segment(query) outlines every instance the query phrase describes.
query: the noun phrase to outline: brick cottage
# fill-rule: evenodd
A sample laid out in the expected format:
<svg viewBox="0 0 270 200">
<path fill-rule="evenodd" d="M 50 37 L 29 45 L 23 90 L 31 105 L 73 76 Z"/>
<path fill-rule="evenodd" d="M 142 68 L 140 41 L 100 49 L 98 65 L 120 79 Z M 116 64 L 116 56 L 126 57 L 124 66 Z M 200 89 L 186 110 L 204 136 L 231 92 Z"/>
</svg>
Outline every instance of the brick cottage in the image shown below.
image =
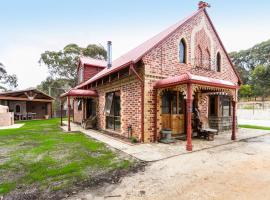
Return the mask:
<svg viewBox="0 0 270 200">
<path fill-rule="evenodd" d="M 74 112 L 74 122 L 79 123 L 91 116 L 96 116 L 98 129 L 103 131 L 120 135 L 127 138 L 132 136 L 141 142 L 157 142 L 161 137 L 161 130 L 170 129 L 174 137 L 185 135 L 187 142 L 186 150 L 192 150 L 192 133 L 196 130 L 195 115 L 199 115 L 210 127 L 219 131 L 232 129 L 232 139 L 235 140 L 236 124 L 236 111 L 237 93 L 241 80 L 228 55 L 206 10 L 209 5 L 204 2 L 199 2 L 199 7 L 197 11 L 185 19 L 173 25 L 119 58 L 111 62 L 111 42 L 108 43 L 108 62 L 82 57 L 79 62 L 78 69 L 79 84 L 61 97 L 67 97 L 70 105 L 73 98 Z"/>
</svg>

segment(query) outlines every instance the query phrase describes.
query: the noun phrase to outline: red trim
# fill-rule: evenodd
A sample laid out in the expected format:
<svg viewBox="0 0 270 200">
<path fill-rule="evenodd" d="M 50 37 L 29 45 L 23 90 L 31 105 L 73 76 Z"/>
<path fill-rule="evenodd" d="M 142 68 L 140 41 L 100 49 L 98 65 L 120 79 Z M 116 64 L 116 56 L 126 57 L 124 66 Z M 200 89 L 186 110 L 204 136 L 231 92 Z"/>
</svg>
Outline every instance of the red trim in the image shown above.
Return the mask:
<svg viewBox="0 0 270 200">
<path fill-rule="evenodd" d="M 71 108 L 70 101 L 70 96 L 68 96 L 68 131 L 71 131 L 70 122 L 70 106 Z"/>
<path fill-rule="evenodd" d="M 236 140 L 236 102 L 234 101 L 232 102 L 233 112 L 233 118 L 232 127 L 232 131 L 231 140 Z"/>
<path fill-rule="evenodd" d="M 65 93 L 60 96 L 61 98 L 68 97 L 96 97 L 98 96 L 97 91 L 93 90 L 89 90 L 77 89 L 73 89 L 69 90 L 69 91 Z"/>
<path fill-rule="evenodd" d="M 238 85 L 234 85 L 219 83 L 220 82 L 224 80 L 214 79 L 209 79 L 209 81 L 200 80 L 194 79 L 190 73 L 188 72 L 186 72 L 179 76 L 173 77 L 172 77 L 165 79 L 160 80 L 155 83 L 154 88 L 165 88 L 175 86 L 181 84 L 189 84 L 187 83 L 193 84 L 197 84 L 209 86 L 224 88 L 231 89 L 238 89 L 239 87 Z M 209 78 L 207 77 L 202 77 L 202 79 L 205 78 Z M 196 76 L 199 77 L 201 76 Z"/>
<path fill-rule="evenodd" d="M 187 131 L 186 129 L 187 139 L 186 150 L 188 151 L 192 151 L 192 127 L 191 123 L 192 123 L 191 119 L 192 111 L 192 100 L 193 102 L 192 95 L 192 84 L 188 83 L 187 86 L 187 97 L 186 101 L 187 117 L 186 122 L 187 120 Z"/>
</svg>

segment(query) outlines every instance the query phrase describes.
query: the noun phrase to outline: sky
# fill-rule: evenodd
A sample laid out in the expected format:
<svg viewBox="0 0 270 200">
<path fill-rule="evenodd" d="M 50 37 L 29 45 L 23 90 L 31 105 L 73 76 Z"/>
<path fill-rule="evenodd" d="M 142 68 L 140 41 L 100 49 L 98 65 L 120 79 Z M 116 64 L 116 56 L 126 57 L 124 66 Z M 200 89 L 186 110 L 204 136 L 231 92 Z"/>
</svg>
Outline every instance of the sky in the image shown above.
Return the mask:
<svg viewBox="0 0 270 200">
<path fill-rule="evenodd" d="M 19 89 L 36 86 L 48 76 L 47 67 L 38 63 L 41 53 L 47 50 L 54 51 L 60 50 L 66 45 L 70 43 L 75 43 L 81 46 L 86 46 L 91 43 L 96 44 L 100 44 L 106 47 L 106 41 L 111 40 L 113 44 L 112 50 L 113 60 L 161 31 L 171 25 L 193 13 L 197 8 L 198 0 L 81 0 L 0 0 L 0 22 L 1 26 L 0 31 L 0 62 L 4 64 L 9 74 L 16 74 L 18 78 Z M 270 28 L 269 24 L 270 16 L 270 0 L 259 0 L 255 1 L 247 0 L 209 0 L 208 2 L 212 8 L 208 8 L 208 12 L 228 52 L 250 48 L 257 43 L 270 39 Z"/>
</svg>

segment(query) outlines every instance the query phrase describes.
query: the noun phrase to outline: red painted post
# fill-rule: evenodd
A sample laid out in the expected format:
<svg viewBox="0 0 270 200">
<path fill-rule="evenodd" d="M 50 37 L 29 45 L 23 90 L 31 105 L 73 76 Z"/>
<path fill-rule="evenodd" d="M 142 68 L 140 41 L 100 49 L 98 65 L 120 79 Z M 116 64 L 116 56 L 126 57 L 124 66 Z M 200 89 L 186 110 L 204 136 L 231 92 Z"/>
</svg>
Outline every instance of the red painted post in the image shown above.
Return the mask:
<svg viewBox="0 0 270 200">
<path fill-rule="evenodd" d="M 236 101 L 232 101 L 233 113 L 232 129 L 231 141 L 232 140 L 236 140 Z"/>
<path fill-rule="evenodd" d="M 68 96 L 68 131 L 71 131 L 70 122 L 70 107 L 71 109 L 70 100 L 70 96 Z"/>
<path fill-rule="evenodd" d="M 61 126 L 63 126 L 63 113 L 62 115 L 63 111 L 63 106 L 62 101 L 61 99 L 60 112 L 61 122 Z"/>
<path fill-rule="evenodd" d="M 186 150 L 188 151 L 192 151 L 192 126 L 191 121 L 192 109 L 192 86 L 189 82 L 187 85 L 187 94 L 186 105 L 187 113 L 186 111 L 187 115 L 187 131 L 186 129 L 187 139 Z"/>
</svg>

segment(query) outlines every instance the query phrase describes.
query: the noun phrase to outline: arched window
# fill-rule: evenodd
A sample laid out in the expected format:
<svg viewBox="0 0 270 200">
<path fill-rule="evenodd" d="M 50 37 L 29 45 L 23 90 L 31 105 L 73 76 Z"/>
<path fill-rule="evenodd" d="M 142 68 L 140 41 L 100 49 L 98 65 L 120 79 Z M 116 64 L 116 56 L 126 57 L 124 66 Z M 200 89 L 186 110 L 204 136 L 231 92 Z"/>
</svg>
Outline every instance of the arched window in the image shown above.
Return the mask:
<svg viewBox="0 0 270 200">
<path fill-rule="evenodd" d="M 205 68 L 207 68 L 211 69 L 211 58 L 210 53 L 208 49 L 206 49 L 205 62 Z"/>
<path fill-rule="evenodd" d="M 186 48 L 186 44 L 184 40 L 185 39 L 181 39 L 179 46 L 179 59 L 180 63 L 186 63 L 186 53 L 187 49 Z"/>
<path fill-rule="evenodd" d="M 15 109 L 16 113 L 20 113 L 21 110 L 20 105 L 16 105 Z"/>
<path fill-rule="evenodd" d="M 195 61 L 196 59 L 196 64 L 198 67 L 202 67 L 203 63 L 203 57 L 202 59 L 203 54 L 202 56 L 202 50 L 200 46 L 198 45 L 196 49 L 196 54 Z"/>
<path fill-rule="evenodd" d="M 217 72 L 221 72 L 221 56 L 219 52 L 217 53 L 216 62 L 216 68 Z"/>
</svg>

